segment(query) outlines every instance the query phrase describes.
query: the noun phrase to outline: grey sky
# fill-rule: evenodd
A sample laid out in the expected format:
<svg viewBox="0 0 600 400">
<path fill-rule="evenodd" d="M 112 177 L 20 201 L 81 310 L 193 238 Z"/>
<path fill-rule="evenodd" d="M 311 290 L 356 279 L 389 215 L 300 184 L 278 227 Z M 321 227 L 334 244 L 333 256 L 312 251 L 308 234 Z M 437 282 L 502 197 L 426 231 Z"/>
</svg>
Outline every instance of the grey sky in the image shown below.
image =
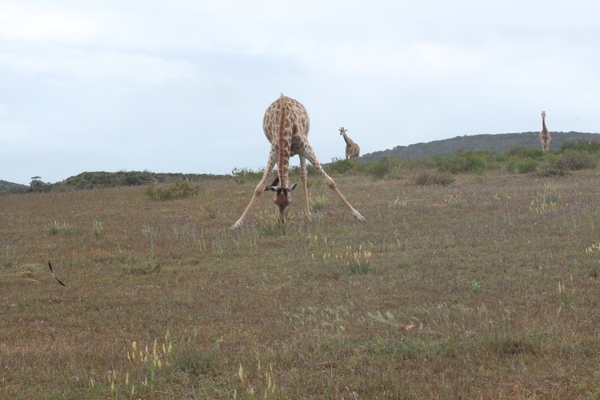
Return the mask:
<svg viewBox="0 0 600 400">
<path fill-rule="evenodd" d="M 26 184 L 36 175 L 51 183 L 85 171 L 148 170 L 155 172 L 228 173 L 235 167 L 263 168 L 270 148 L 262 132 L 263 111 L 282 93 L 302 101 L 311 116 L 310 140 L 321 162 L 344 156 L 344 143 L 337 130 L 343 125 L 365 153 L 402 145 L 473 134 L 533 131 L 541 129 L 541 110 L 545 110 L 550 131 L 600 132 L 600 3 L 595 1 L 365 1 L 206 1 L 184 0 L 156 1 L 67 1 L 1 0 L 0 5 L 0 179 Z"/>
</svg>

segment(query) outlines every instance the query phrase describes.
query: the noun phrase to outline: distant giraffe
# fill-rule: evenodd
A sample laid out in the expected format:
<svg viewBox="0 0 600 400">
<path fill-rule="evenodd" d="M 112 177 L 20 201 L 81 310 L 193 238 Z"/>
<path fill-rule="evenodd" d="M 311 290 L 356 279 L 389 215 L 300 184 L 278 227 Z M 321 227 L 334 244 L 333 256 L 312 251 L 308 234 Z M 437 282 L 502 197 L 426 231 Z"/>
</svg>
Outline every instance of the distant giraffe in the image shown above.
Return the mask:
<svg viewBox="0 0 600 400">
<path fill-rule="evenodd" d="M 308 198 L 306 160 L 310 161 L 323 178 L 326 184 L 345 204 L 350 210 L 353 216 L 360 221 L 365 221 L 364 217 L 356 210 L 352 206 L 338 189 L 334 181 L 324 170 L 317 159 L 307 137 L 310 125 L 309 116 L 304 106 L 296 100 L 282 95 L 267 108 L 263 120 L 263 130 L 271 145 L 268 162 L 261 180 L 256 187 L 252 199 L 237 222 L 233 225 L 232 229 L 240 228 L 249 210 L 256 199 L 263 191 L 270 191 L 277 192 L 274 201 L 279 208 L 282 223 L 285 221 L 285 209 L 291 202 L 290 193 L 295 189 L 297 182 L 289 187 L 289 162 L 291 157 L 298 155 L 300 159 L 301 178 L 306 199 L 305 210 L 310 217 L 310 208 Z M 278 176 L 270 186 L 265 186 L 267 179 L 274 166 L 277 162 Z"/>
<path fill-rule="evenodd" d="M 345 152 L 346 159 L 358 159 L 359 157 L 360 152 L 360 148 L 358 144 L 357 144 L 348 137 L 346 133 L 348 131 L 343 127 L 342 126 L 339 130 L 341 135 L 343 136 L 346 143 L 346 147 Z"/>
<path fill-rule="evenodd" d="M 550 145 L 551 137 L 550 133 L 547 128 L 545 122 L 545 118 L 546 114 L 545 111 L 542 111 L 542 130 L 539 135 L 540 140 L 542 149 L 544 153 L 548 153 L 550 150 Z"/>
</svg>

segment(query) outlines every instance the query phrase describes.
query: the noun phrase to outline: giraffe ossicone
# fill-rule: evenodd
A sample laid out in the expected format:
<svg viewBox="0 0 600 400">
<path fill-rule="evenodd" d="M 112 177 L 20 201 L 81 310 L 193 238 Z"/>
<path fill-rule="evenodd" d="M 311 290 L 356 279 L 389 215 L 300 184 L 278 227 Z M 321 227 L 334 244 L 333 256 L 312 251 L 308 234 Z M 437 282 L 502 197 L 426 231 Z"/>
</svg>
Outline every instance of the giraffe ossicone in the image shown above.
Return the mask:
<svg viewBox="0 0 600 400">
<path fill-rule="evenodd" d="M 239 228 L 243 223 L 252 205 L 260 194 L 265 191 L 275 191 L 275 204 L 279 207 L 281 222 L 285 222 L 285 210 L 291 203 L 291 192 L 296 188 L 297 184 L 289 185 L 289 162 L 291 157 L 298 155 L 300 159 L 300 173 L 305 199 L 305 211 L 309 217 L 311 213 L 308 197 L 306 159 L 310 162 L 323 178 L 326 184 L 344 203 L 350 210 L 354 218 L 362 221 L 366 220 L 346 199 L 337 187 L 334 181 L 324 170 L 317 159 L 308 139 L 310 120 L 305 108 L 299 101 L 282 95 L 268 107 L 263 118 L 263 130 L 267 139 L 271 145 L 268 161 L 262 178 L 256 187 L 252 198 L 241 216 L 231 229 Z M 278 175 L 271 185 L 266 186 L 267 180 L 276 163 Z"/>
</svg>

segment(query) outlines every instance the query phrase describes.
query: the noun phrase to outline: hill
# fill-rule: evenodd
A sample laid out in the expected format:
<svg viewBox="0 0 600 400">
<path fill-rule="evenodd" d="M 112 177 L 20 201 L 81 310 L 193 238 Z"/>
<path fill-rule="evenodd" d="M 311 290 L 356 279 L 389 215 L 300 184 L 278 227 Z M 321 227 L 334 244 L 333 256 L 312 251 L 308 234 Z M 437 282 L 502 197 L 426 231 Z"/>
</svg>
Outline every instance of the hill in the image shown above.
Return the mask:
<svg viewBox="0 0 600 400">
<path fill-rule="evenodd" d="M 12 193 L 17 192 L 23 192 L 28 190 L 28 187 L 24 185 L 15 183 L 8 182 L 3 180 L 0 180 L 0 193 L 4 192 L 8 192 Z"/>
<path fill-rule="evenodd" d="M 489 150 L 498 153 L 502 153 L 516 146 L 523 146 L 533 148 L 540 148 L 540 144 L 538 136 L 539 132 L 525 132 L 521 133 L 489 134 L 484 134 L 468 136 L 458 136 L 453 138 L 423 143 L 418 143 L 405 146 L 397 146 L 391 149 L 365 154 L 359 159 L 362 161 L 370 161 L 375 160 L 383 156 L 390 156 L 402 159 L 417 159 L 430 156 L 437 154 L 445 156 L 450 156 L 460 149 L 469 150 Z M 600 141 L 600 134 L 596 133 L 566 132 L 551 132 L 552 138 L 551 145 L 551 149 L 558 149 L 563 141 L 572 140 Z"/>
</svg>

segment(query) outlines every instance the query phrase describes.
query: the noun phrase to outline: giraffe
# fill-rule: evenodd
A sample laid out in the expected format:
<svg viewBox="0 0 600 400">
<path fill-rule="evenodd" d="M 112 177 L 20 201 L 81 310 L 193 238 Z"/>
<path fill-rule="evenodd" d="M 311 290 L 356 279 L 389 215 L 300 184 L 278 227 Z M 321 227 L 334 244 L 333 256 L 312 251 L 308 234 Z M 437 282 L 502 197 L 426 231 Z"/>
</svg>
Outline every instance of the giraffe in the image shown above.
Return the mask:
<svg viewBox="0 0 600 400">
<path fill-rule="evenodd" d="M 366 220 L 346 199 L 337 187 L 333 179 L 326 173 L 317 159 L 313 150 L 307 138 L 310 126 L 309 116 L 304 106 L 296 100 L 281 94 L 280 98 L 274 101 L 267 109 L 263 118 L 263 130 L 267 139 L 271 143 L 271 147 L 267 164 L 262 178 L 256 187 L 252 198 L 241 216 L 231 229 L 237 229 L 242 225 L 247 214 L 258 196 L 264 191 L 275 191 L 275 203 L 279 209 L 282 223 L 285 222 L 285 210 L 291 203 L 291 192 L 296 188 L 297 184 L 289 185 L 289 162 L 291 157 L 298 155 L 300 159 L 300 175 L 306 200 L 305 207 L 306 214 L 310 217 L 310 207 L 308 198 L 306 160 L 310 162 L 321 175 L 327 185 L 344 203 L 350 210 L 354 218 L 362 221 Z M 265 186 L 267 179 L 275 164 L 277 164 L 278 175 L 271 185 Z"/>
<path fill-rule="evenodd" d="M 548 153 L 550 150 L 550 145 L 551 137 L 550 133 L 547 128 L 545 122 L 545 118 L 546 114 L 545 111 L 542 111 L 542 130 L 539 135 L 540 140 L 542 149 L 544 153 Z"/>
<path fill-rule="evenodd" d="M 345 153 L 346 159 L 358 159 L 359 157 L 360 152 L 360 148 L 358 144 L 357 144 L 348 137 L 346 133 L 348 131 L 343 127 L 342 127 L 338 130 L 340 131 L 340 135 L 343 135 L 346 145 Z"/>
</svg>

